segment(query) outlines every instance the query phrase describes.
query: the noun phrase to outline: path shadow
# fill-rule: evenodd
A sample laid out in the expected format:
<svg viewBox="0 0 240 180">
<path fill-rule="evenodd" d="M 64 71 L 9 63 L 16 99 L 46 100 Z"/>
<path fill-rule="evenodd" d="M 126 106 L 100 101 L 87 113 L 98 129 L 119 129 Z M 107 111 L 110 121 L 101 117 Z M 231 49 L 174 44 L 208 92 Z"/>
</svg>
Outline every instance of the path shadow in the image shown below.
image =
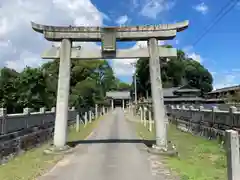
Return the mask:
<svg viewBox="0 0 240 180">
<path fill-rule="evenodd" d="M 95 140 L 83 140 L 73 141 L 67 142 L 67 145 L 71 147 L 74 147 L 80 144 L 99 144 L 104 143 L 102 144 L 113 143 L 129 143 L 136 144 L 140 143 L 144 144 L 148 147 L 152 147 L 153 144 L 155 144 L 155 140 L 149 140 L 133 139 L 97 139 Z"/>
</svg>

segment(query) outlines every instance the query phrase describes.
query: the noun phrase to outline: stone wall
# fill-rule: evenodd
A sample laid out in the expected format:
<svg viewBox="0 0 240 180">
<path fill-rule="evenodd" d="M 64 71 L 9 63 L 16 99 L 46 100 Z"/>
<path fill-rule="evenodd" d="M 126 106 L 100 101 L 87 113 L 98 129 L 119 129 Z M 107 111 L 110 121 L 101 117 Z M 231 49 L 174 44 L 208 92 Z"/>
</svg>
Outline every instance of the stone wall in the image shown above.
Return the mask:
<svg viewBox="0 0 240 180">
<path fill-rule="evenodd" d="M 55 108 L 52 108 L 51 111 L 45 111 L 45 108 L 41 108 L 39 112 L 31 112 L 30 108 L 25 108 L 21 114 L 6 114 L 6 109 L 4 108 L 0 108 L 0 137 L 1 139 L 1 135 L 7 134 L 19 131 L 30 129 L 34 127 L 43 127 L 54 123 L 55 119 Z M 73 120 L 76 116 L 76 112 L 74 108 L 70 109 L 69 110 L 69 120 Z"/>
<path fill-rule="evenodd" d="M 193 106 L 179 105 L 166 105 L 165 107 L 166 113 L 169 117 L 169 121 L 174 124 L 180 129 L 186 131 L 199 135 L 208 137 L 209 139 L 214 138 L 219 138 L 222 140 L 225 135 L 225 131 L 231 129 L 240 132 L 240 110 L 233 106 L 227 106 L 230 108 L 227 110 L 222 110 L 215 106 L 210 107 L 212 108 L 207 108 L 200 106 L 197 108 Z M 142 107 L 142 108 L 146 108 L 152 110 L 151 104 L 145 103 L 141 103 L 143 104 L 139 104 L 138 109 Z"/>
<path fill-rule="evenodd" d="M 179 129 L 190 132 L 190 133 L 206 137 L 209 139 L 217 139 L 221 142 L 224 142 L 225 138 L 226 130 L 234 130 L 238 132 L 240 131 L 240 111 L 238 111 L 236 107 L 230 105 L 228 110 L 221 110 L 216 106 L 214 106 L 209 109 L 207 109 L 202 106 L 195 108 L 192 106 L 187 107 L 183 105 L 179 105 L 175 106 L 166 106 L 166 110 L 169 117 L 170 122 L 176 125 Z"/>
<path fill-rule="evenodd" d="M 228 111 L 231 106 L 235 106 L 240 112 L 240 104 L 217 104 L 211 103 L 213 104 L 192 104 L 194 105 L 187 104 L 189 105 L 185 104 L 186 108 L 187 107 L 193 106 L 195 109 L 199 109 L 200 106 L 202 106 L 206 109 L 210 109 L 214 106 L 215 106 L 219 107 L 217 108 L 224 111 Z"/>
<path fill-rule="evenodd" d="M 225 131 L 226 130 L 231 129 L 239 131 L 240 129 L 240 111 L 237 111 L 237 108 L 233 106 L 229 107 L 228 111 L 224 110 L 220 110 L 218 107 L 214 106 L 210 109 L 206 109 L 202 106 L 201 106 L 197 109 L 191 106 L 187 108 L 183 105 L 181 106 L 177 105 L 179 106 L 167 106 L 166 109 L 172 120 L 176 123 L 184 123 L 189 129 L 195 131 L 193 132 L 199 131 L 203 133 L 206 129 L 206 131 L 210 131 L 214 134 L 219 134 L 224 135 Z"/>
<path fill-rule="evenodd" d="M 21 153 L 39 145 L 49 140 L 53 137 L 54 130 L 55 112 L 55 108 L 52 108 L 51 111 L 45 111 L 45 108 L 41 108 L 39 112 L 31 112 L 29 108 L 24 109 L 23 114 L 5 114 L 6 110 L 7 109 L 1 108 L 0 109 L 1 114 L 0 119 L 0 128 L 1 132 L 0 137 L 0 164 L 3 164 L 13 157 Z M 69 109 L 68 116 L 68 126 L 72 125 L 76 123 L 78 118 L 80 121 L 80 123 L 86 123 L 86 117 L 89 122 L 95 118 L 95 113 L 98 113 L 98 116 L 103 114 L 109 109 L 100 107 L 96 109 L 93 108 L 82 110 L 82 112 L 79 112 L 74 108 Z M 77 119 L 77 114 L 79 116 Z"/>
<path fill-rule="evenodd" d="M 3 164 L 13 157 L 27 150 L 37 146 L 51 139 L 53 135 L 54 124 L 55 118 L 55 108 L 52 108 L 51 111 L 45 111 L 45 108 L 41 108 L 39 112 L 31 112 L 29 108 L 25 108 L 22 114 L 6 114 L 6 109 L 0 108 L 1 115 L 0 118 L 0 164 Z M 74 108 L 70 108 L 68 114 L 69 118 L 68 124 L 70 125 L 74 123 L 76 119 L 77 112 Z"/>
</svg>

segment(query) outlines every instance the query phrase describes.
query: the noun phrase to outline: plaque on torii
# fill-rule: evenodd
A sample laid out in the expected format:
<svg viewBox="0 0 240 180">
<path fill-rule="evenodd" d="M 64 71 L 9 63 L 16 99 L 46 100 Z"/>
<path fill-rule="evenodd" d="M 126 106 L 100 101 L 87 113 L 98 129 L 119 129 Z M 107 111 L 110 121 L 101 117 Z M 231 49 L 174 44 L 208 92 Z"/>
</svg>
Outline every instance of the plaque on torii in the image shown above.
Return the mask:
<svg viewBox="0 0 240 180">
<path fill-rule="evenodd" d="M 153 103 L 153 113 L 155 122 L 156 134 L 156 144 L 159 149 L 165 150 L 167 146 L 167 136 L 165 122 L 166 119 L 164 106 L 161 77 L 160 79 L 161 71 L 159 60 L 159 57 L 172 57 L 177 55 L 176 49 L 172 48 L 158 47 L 158 40 L 172 40 L 176 35 L 176 33 L 184 30 L 188 27 L 189 21 L 185 21 L 174 24 L 168 24 L 144 26 L 120 27 L 95 27 L 73 26 L 49 26 L 37 24 L 32 22 L 32 28 L 37 32 L 42 33 L 47 40 L 52 41 L 61 41 L 60 48 L 56 47 L 53 47 L 43 53 L 42 58 L 47 59 L 60 59 L 56 110 L 54 134 L 54 146 L 62 150 L 66 144 L 66 138 L 67 134 L 66 129 L 68 114 L 68 103 L 70 84 L 69 85 L 70 79 L 71 59 L 93 59 L 112 58 L 110 59 L 119 58 L 134 58 L 149 57 L 149 65 L 151 84 L 151 88 Z M 116 41 L 148 41 L 148 48 L 132 49 L 118 50 L 116 46 Z M 102 42 L 102 48 L 98 50 L 90 50 L 72 47 L 72 41 L 98 42 Z"/>
</svg>

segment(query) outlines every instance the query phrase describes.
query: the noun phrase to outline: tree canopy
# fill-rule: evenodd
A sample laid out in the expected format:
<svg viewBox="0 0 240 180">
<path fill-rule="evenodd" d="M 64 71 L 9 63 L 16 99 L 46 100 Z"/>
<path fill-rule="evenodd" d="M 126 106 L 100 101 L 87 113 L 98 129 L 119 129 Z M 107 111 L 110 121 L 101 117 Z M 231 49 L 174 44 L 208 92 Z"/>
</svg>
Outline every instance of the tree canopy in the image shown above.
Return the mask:
<svg viewBox="0 0 240 180">
<path fill-rule="evenodd" d="M 204 93 L 211 91 L 213 87 L 212 86 L 213 80 L 212 76 L 208 70 L 202 65 L 198 62 L 186 56 L 186 54 L 181 50 L 177 50 L 177 57 L 169 58 L 168 59 L 164 58 L 160 59 L 161 67 L 161 75 L 163 86 L 163 88 L 177 87 L 183 85 L 189 85 L 194 88 L 200 89 Z M 146 91 L 150 92 L 151 86 L 150 82 L 149 65 L 149 60 L 146 58 L 141 58 L 137 61 L 136 68 L 136 74 L 138 94 L 142 95 L 146 95 Z M 165 47 L 172 48 L 169 45 Z"/>
<path fill-rule="evenodd" d="M 45 107 L 49 109 L 55 106 L 56 100 L 58 77 L 59 59 L 45 63 L 40 68 L 34 68 L 26 67 L 23 71 L 19 73 L 12 69 L 6 68 L 7 67 L 1 69 L 0 84 L 0 101 L 1 107 L 6 107 L 9 113 L 22 112 L 22 109 L 26 107 L 37 109 Z M 115 77 L 112 68 L 106 60 L 85 60 L 87 61 L 71 60 L 71 70 L 70 91 L 69 106 L 82 107 L 88 107 L 92 106 L 96 103 L 102 104 L 106 104 L 105 93 L 111 90 L 121 90 L 130 86 L 124 83 Z"/>
</svg>

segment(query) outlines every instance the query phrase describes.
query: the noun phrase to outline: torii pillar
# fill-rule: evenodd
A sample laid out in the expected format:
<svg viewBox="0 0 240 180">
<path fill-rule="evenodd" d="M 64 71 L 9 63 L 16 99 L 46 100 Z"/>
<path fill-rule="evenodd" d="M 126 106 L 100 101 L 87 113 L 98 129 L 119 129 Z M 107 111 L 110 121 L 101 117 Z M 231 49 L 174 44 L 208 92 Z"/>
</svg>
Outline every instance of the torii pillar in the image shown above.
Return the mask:
<svg viewBox="0 0 240 180">
<path fill-rule="evenodd" d="M 71 59 L 70 61 L 71 53 L 71 44 L 72 46 L 71 40 L 67 39 L 63 39 L 61 43 L 60 61 L 59 68 L 58 85 L 57 94 L 56 113 L 54 137 L 54 145 L 57 147 L 64 147 L 66 142 L 67 135 L 67 130 L 68 110 L 69 93 L 70 85 L 70 75 Z"/>
<path fill-rule="evenodd" d="M 114 109 L 114 99 L 111 99 L 111 105 L 113 111 Z"/>
<path fill-rule="evenodd" d="M 167 139 L 166 114 L 164 106 L 163 91 L 162 89 L 161 72 L 159 59 L 157 45 L 158 47 L 158 43 L 156 38 L 152 38 L 148 40 L 149 55 L 150 53 L 149 65 L 150 75 L 151 85 L 152 99 L 154 116 L 156 132 L 156 143 L 160 149 L 166 149 L 167 147 Z"/>
</svg>

